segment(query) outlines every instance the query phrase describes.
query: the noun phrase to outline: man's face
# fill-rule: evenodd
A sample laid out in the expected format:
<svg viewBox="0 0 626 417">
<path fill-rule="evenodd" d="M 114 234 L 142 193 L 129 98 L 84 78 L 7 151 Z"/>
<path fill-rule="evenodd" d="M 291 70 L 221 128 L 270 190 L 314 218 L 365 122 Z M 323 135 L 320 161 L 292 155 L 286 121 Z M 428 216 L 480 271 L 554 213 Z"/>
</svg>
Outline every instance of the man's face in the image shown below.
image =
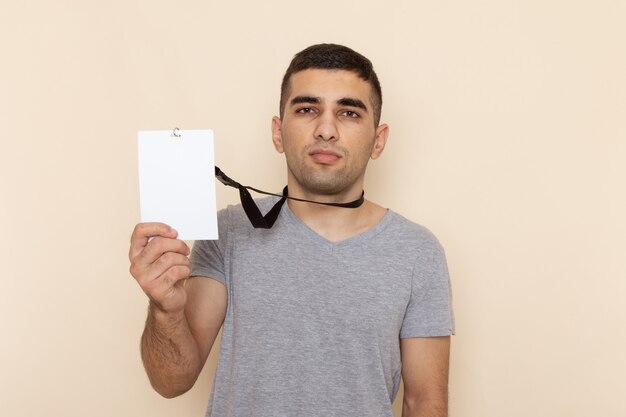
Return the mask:
<svg viewBox="0 0 626 417">
<path fill-rule="evenodd" d="M 371 102 L 371 85 L 352 72 L 341 70 L 308 69 L 293 74 L 290 81 L 289 95 L 286 100 L 283 118 L 274 117 L 272 124 L 273 140 L 277 150 L 286 154 L 290 187 L 294 186 L 304 193 L 331 195 L 360 193 L 367 164 L 370 158 L 375 159 L 383 152 L 389 129 L 386 125 L 375 126 L 373 110 Z"/>
</svg>

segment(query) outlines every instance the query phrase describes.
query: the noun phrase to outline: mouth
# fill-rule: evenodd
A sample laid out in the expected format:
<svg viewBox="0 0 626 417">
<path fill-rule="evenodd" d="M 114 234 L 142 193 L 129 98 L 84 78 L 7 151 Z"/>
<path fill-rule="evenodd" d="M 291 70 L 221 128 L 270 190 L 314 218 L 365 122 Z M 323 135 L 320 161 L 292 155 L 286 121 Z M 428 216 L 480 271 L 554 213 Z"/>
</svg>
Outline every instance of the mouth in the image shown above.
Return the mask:
<svg viewBox="0 0 626 417">
<path fill-rule="evenodd" d="M 335 152 L 325 149 L 316 149 L 308 153 L 310 157 L 314 160 L 319 163 L 325 164 L 329 164 L 334 162 L 341 158 L 341 155 Z"/>
</svg>

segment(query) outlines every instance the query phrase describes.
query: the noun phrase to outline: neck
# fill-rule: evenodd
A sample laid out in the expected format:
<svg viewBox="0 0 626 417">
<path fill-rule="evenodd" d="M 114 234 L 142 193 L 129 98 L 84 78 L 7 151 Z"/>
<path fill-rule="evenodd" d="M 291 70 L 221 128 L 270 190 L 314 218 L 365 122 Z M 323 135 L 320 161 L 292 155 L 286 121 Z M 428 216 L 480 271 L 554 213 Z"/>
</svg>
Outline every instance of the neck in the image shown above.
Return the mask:
<svg viewBox="0 0 626 417">
<path fill-rule="evenodd" d="M 320 199 L 314 200 L 302 198 L 293 197 L 293 192 L 287 193 L 288 187 L 284 187 L 282 195 L 288 199 L 294 201 L 313 203 L 320 205 L 327 206 L 339 207 L 344 208 L 357 208 L 361 206 L 365 201 L 364 196 L 364 190 L 361 194 L 358 199 L 346 202 L 334 202 L 324 201 Z"/>
<path fill-rule="evenodd" d="M 292 213 L 316 233 L 328 240 L 333 241 L 345 240 L 358 235 L 364 232 L 379 222 L 386 213 L 385 209 L 367 200 L 359 208 L 347 208 L 327 206 L 296 201 L 288 199 L 287 203 Z M 348 202 L 348 200 L 326 199 L 322 200 L 319 196 L 314 196 L 308 195 L 304 198 L 316 201 L 333 202 Z M 293 197 L 301 197 L 298 195 L 294 195 L 290 192 Z M 349 201 L 359 197 L 357 196 Z"/>
</svg>

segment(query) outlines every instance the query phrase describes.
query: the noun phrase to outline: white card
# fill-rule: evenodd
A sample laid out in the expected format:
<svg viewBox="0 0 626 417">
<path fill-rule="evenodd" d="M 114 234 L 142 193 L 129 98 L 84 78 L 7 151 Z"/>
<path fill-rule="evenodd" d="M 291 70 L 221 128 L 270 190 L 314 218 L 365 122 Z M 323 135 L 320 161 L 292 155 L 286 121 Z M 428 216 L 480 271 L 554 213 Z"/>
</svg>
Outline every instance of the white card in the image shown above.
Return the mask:
<svg viewBox="0 0 626 417">
<path fill-rule="evenodd" d="M 138 151 L 141 221 L 166 223 L 178 231 L 178 238 L 184 240 L 214 240 L 218 238 L 214 170 L 214 143 L 212 130 L 176 130 L 177 137 L 170 131 L 138 131 Z"/>
</svg>

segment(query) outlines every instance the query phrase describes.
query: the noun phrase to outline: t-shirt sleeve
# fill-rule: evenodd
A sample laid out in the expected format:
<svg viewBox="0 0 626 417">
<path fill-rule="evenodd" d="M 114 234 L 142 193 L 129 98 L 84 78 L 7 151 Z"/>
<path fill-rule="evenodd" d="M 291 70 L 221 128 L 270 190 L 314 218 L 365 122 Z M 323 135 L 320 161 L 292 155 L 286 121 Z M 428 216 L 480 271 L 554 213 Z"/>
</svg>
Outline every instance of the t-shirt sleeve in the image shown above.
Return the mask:
<svg viewBox="0 0 626 417">
<path fill-rule="evenodd" d="M 226 208 L 218 213 L 218 240 L 200 240 L 194 242 L 190 258 L 192 265 L 191 276 L 200 276 L 212 278 L 226 285 L 225 256 L 227 246 L 228 226 L 228 212 Z"/>
<path fill-rule="evenodd" d="M 454 317 L 452 307 L 452 298 L 450 280 L 444 251 L 440 244 L 435 240 L 430 248 L 421 251 L 416 261 L 413 272 L 411 293 L 400 333 L 400 338 L 447 336 L 454 334 L 455 330 Z"/>
</svg>

